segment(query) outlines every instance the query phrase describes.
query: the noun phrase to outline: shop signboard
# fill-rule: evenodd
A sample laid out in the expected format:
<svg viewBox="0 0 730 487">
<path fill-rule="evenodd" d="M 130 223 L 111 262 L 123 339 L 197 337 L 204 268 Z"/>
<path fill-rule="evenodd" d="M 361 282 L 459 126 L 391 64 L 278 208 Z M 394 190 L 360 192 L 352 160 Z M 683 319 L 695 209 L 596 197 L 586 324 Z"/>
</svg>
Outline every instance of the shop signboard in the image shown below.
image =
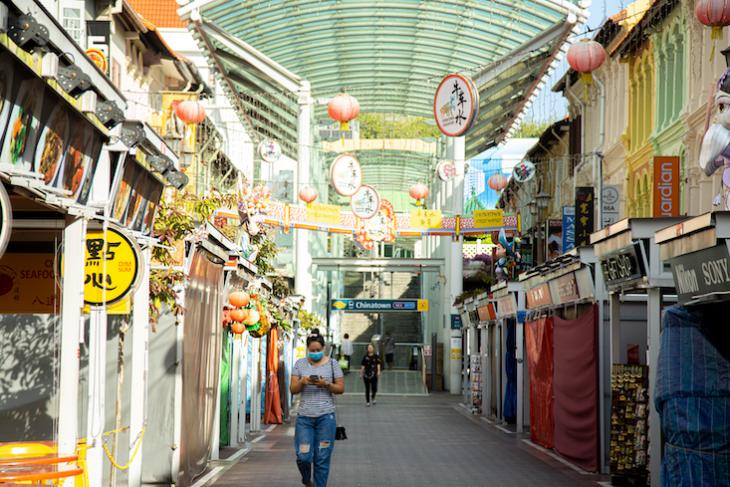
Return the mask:
<svg viewBox="0 0 730 487">
<path fill-rule="evenodd" d="M 670 259 L 676 289 L 679 303 L 683 305 L 710 299 L 717 296 L 727 296 L 730 292 L 730 256 L 726 242 L 704 250 L 686 254 Z"/>
<path fill-rule="evenodd" d="M 619 203 L 620 197 L 619 186 L 611 185 L 605 185 L 602 190 L 602 197 L 601 201 L 602 213 L 602 227 L 608 226 L 618 221 L 619 219 Z"/>
<path fill-rule="evenodd" d="M 581 298 L 574 272 L 570 272 L 554 279 L 550 281 L 550 288 L 553 298 L 554 304 L 559 305 L 577 301 Z"/>
<path fill-rule="evenodd" d="M 680 200 L 679 196 L 680 186 L 680 158 L 676 156 L 667 157 L 665 156 L 655 156 L 653 163 L 654 168 L 653 187 L 653 217 L 674 217 L 679 216 L 680 212 L 679 204 Z"/>
<path fill-rule="evenodd" d="M 473 213 L 474 228 L 496 228 L 504 226 L 504 210 L 496 209 L 494 210 L 475 210 Z"/>
<path fill-rule="evenodd" d="M 478 315 L 480 321 L 491 321 L 496 319 L 496 314 L 494 304 L 490 302 L 485 305 L 480 307 L 477 309 Z"/>
<path fill-rule="evenodd" d="M 497 315 L 501 318 L 516 315 L 517 310 L 517 306 L 514 294 L 510 293 L 505 296 L 501 297 L 497 299 Z"/>
<path fill-rule="evenodd" d="M 341 221 L 340 206 L 314 202 L 306 206 L 306 218 L 308 222 L 327 223 L 325 224 L 340 225 Z"/>
<path fill-rule="evenodd" d="M 422 228 L 426 229 L 441 228 L 443 219 L 441 210 L 435 209 L 417 209 L 410 212 L 410 228 Z"/>
<path fill-rule="evenodd" d="M 576 187 L 575 204 L 575 247 L 586 246 L 590 244 L 590 236 L 594 231 L 594 206 L 595 202 L 594 195 L 594 187 Z"/>
<path fill-rule="evenodd" d="M 86 54 L 102 72 L 108 76 L 110 75 L 110 65 L 109 61 L 110 49 L 111 22 L 106 20 L 98 21 L 86 21 L 87 43 L 87 47 Z"/>
<path fill-rule="evenodd" d="M 575 206 L 563 206 L 562 221 L 562 248 L 564 253 L 571 250 L 575 247 Z"/>
<path fill-rule="evenodd" d="M 58 288 L 55 270 L 55 258 L 53 252 L 39 253 L 25 253 L 7 252 L 0 260 L 0 308 L 3 313 L 22 313 L 55 314 L 59 312 L 60 289 Z"/>
<path fill-rule="evenodd" d="M 339 154 L 333 161 L 330 168 L 330 180 L 336 192 L 342 196 L 352 196 L 359 189 L 362 184 L 363 175 L 361 166 L 358 160 L 352 154 Z"/>
<path fill-rule="evenodd" d="M 433 112 L 436 123 L 440 131 L 448 137 L 457 137 L 465 134 L 471 127 L 478 116 L 479 104 L 479 95 L 475 85 L 469 78 L 461 74 L 454 73 L 444 77 L 437 88 L 434 98 Z"/>
<path fill-rule="evenodd" d="M 11 202 L 5 188 L 4 183 L 0 182 L 0 258 L 2 258 L 10 238 L 12 230 L 12 211 Z"/>
<path fill-rule="evenodd" d="M 607 254 L 602 257 L 600 262 L 605 284 L 608 289 L 612 289 L 620 287 L 645 277 L 647 272 L 647 265 L 644 250 L 641 241 L 636 241 L 630 245 Z"/>
<path fill-rule="evenodd" d="M 354 215 L 358 218 L 365 220 L 374 217 L 380 208 L 380 197 L 377 191 L 372 187 L 368 185 L 361 185 L 351 197 L 351 208 Z"/>
<path fill-rule="evenodd" d="M 552 303 L 550 286 L 546 283 L 542 283 L 528 289 L 526 294 L 527 302 L 527 309 L 535 309 L 551 305 Z"/>
<path fill-rule="evenodd" d="M 384 299 L 344 299 L 333 299 L 331 302 L 331 310 L 335 311 L 354 312 L 424 312 L 429 310 L 429 302 L 425 299 L 402 299 L 398 300 Z"/>
<path fill-rule="evenodd" d="M 461 315 L 457 314 L 451 314 L 450 317 L 451 317 L 450 322 L 450 328 L 453 330 L 461 330 L 463 326 Z"/>
</svg>

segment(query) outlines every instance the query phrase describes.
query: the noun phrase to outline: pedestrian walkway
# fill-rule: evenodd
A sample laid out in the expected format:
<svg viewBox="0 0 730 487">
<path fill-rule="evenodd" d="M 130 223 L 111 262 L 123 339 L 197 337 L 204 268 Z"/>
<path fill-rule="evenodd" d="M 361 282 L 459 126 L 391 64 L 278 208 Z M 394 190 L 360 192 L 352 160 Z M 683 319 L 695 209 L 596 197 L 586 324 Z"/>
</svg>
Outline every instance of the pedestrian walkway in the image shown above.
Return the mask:
<svg viewBox="0 0 730 487">
<path fill-rule="evenodd" d="M 387 370 L 382 372 L 378 382 L 378 394 L 383 395 L 420 395 L 424 396 L 428 394 L 422 378 L 422 374 L 418 371 L 400 370 Z M 364 381 L 360 378 L 358 370 L 353 369 L 345 376 L 346 390 L 346 394 L 364 395 Z"/>
<path fill-rule="evenodd" d="M 338 398 L 338 423 L 346 426 L 349 440 L 336 442 L 329 485 L 335 487 L 377 486 L 382 487 L 439 486 L 550 487 L 565 486 L 575 487 L 599 485 L 595 476 L 580 474 L 528 445 L 520 438 L 500 431 L 486 422 L 467 414 L 457 405 L 455 396 L 433 395 L 428 397 L 408 397 L 388 396 L 380 398 L 376 407 L 365 408 L 362 397 L 350 396 Z M 294 487 L 301 484 L 294 458 L 293 443 L 294 427 L 286 424 L 277 427 L 252 446 L 252 450 L 210 484 L 219 487 L 263 486 L 268 487 Z"/>
</svg>

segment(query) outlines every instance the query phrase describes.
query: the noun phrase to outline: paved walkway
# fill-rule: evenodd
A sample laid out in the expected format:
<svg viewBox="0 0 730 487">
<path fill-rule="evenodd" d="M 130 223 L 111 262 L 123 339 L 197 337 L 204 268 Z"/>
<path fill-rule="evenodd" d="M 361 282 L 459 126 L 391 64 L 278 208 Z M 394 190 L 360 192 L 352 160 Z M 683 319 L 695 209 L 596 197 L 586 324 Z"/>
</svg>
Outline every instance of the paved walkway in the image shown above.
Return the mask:
<svg viewBox="0 0 730 487">
<path fill-rule="evenodd" d="M 329 485 L 333 487 L 378 486 L 408 487 L 413 486 L 472 486 L 517 487 L 598 486 L 596 477 L 578 473 L 525 443 L 521 438 L 500 431 L 490 424 L 467 414 L 457 405 L 455 396 L 437 395 L 426 397 L 383 396 L 375 407 L 366 408 L 361 397 L 347 395 L 338 399 L 338 423 L 346 426 L 349 440 L 336 442 Z M 210 484 L 219 487 L 238 487 L 247 486 L 280 487 L 301 485 L 294 459 L 293 444 L 293 425 L 284 424 L 275 428 L 251 446 L 252 450 Z"/>
</svg>

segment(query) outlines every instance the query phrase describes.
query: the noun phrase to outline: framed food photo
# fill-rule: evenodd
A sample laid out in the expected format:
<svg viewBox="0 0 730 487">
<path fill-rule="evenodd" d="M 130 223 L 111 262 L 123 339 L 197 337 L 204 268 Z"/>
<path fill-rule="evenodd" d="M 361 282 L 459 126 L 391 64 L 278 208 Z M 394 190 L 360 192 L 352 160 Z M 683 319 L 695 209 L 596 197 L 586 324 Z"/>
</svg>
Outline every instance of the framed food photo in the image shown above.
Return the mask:
<svg viewBox="0 0 730 487">
<path fill-rule="evenodd" d="M 18 84 L 14 102 L 4 135 L 0 157 L 0 163 L 10 166 L 15 169 L 30 171 L 35 153 L 34 148 L 40 123 L 43 96 L 40 96 L 44 89 L 42 82 L 36 79 L 19 76 L 15 79 Z"/>
<path fill-rule="evenodd" d="M 64 160 L 57 179 L 56 187 L 68 191 L 73 199 L 77 198 L 79 193 L 87 170 L 90 165 L 91 159 L 91 155 L 94 142 L 94 129 L 91 125 L 80 120 L 75 116 L 73 121 L 73 125 L 65 155 Z"/>
<path fill-rule="evenodd" d="M 153 188 L 148 202 L 141 229 L 141 232 L 145 234 L 150 234 L 153 229 L 154 221 L 159 204 L 164 188 L 163 184 L 155 180 Z"/>
<path fill-rule="evenodd" d="M 127 157 L 124 163 L 124 167 L 122 177 L 113 200 L 114 202 L 111 215 L 113 219 L 121 223 L 126 213 L 127 207 L 129 203 L 132 190 L 141 171 L 132 157 Z"/>
<path fill-rule="evenodd" d="M 41 174 L 46 185 L 53 185 L 56 179 L 64 154 L 64 150 L 68 141 L 68 137 L 70 125 L 69 113 L 67 108 L 61 104 L 56 104 L 51 113 L 45 126 L 42 130 L 35 149 L 34 166 L 34 171 Z"/>
<path fill-rule="evenodd" d="M 80 191 L 78 193 L 77 201 L 79 204 L 86 205 L 90 198 L 92 188 L 94 180 L 100 160 L 103 142 L 100 136 L 95 136 L 92 145 L 89 167 L 86 172 Z"/>
<path fill-rule="evenodd" d="M 133 224 L 136 216 L 143 204 L 144 198 L 139 187 L 144 178 L 140 177 L 132 191 L 126 214 L 124 215 L 123 222 L 127 228 L 134 230 Z"/>
</svg>

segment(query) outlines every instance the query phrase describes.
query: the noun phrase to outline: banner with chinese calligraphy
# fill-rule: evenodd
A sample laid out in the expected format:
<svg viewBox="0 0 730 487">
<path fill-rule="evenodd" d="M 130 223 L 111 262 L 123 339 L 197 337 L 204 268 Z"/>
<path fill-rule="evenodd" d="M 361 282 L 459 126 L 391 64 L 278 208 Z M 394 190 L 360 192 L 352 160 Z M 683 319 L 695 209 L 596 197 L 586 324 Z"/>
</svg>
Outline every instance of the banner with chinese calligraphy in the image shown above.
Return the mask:
<svg viewBox="0 0 730 487">
<path fill-rule="evenodd" d="M 311 222 L 326 223 L 334 225 L 339 225 L 341 220 L 340 215 L 340 207 L 337 205 L 332 205 L 314 202 L 307 206 L 306 211 L 306 219 Z"/>
<path fill-rule="evenodd" d="M 594 210 L 595 200 L 593 187 L 577 187 L 575 199 L 575 247 L 585 246 L 590 244 L 590 236 L 594 231 Z"/>
<path fill-rule="evenodd" d="M 441 228 L 443 216 L 440 210 L 434 209 L 418 209 L 410 211 L 410 228 Z"/>
</svg>

